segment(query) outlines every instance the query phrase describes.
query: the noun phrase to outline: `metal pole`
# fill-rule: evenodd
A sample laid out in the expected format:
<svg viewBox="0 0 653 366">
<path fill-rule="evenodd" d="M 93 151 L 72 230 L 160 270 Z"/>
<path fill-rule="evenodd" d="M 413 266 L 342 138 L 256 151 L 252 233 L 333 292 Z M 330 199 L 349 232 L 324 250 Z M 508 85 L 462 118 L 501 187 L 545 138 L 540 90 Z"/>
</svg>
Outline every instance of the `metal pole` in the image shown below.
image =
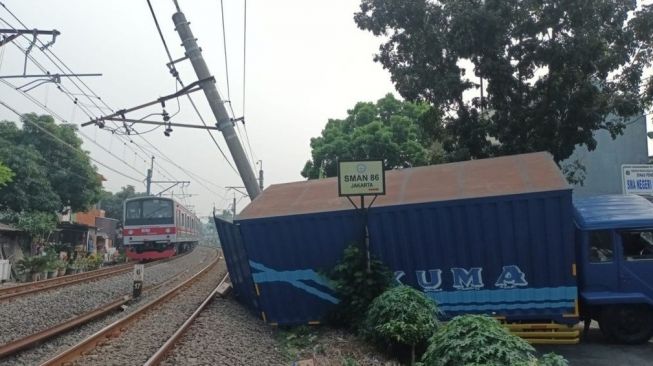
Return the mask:
<svg viewBox="0 0 653 366">
<path fill-rule="evenodd" d="M 264 189 L 264 174 L 262 164 L 262 160 L 259 160 L 258 162 L 260 166 L 259 175 L 259 187 L 261 191 Z"/>
<path fill-rule="evenodd" d="M 248 161 L 247 157 L 235 131 L 233 123 L 229 116 L 215 85 L 215 81 L 204 81 L 200 83 L 208 102 L 217 121 L 217 125 L 224 137 L 249 196 L 252 200 L 260 194 L 260 189 L 253 170 Z M 202 55 L 201 51 L 191 30 L 184 14 L 180 10 L 171 16 L 186 52 L 186 55 L 190 60 L 198 78 L 201 80 L 211 76 L 207 65 Z"/>
<path fill-rule="evenodd" d="M 234 191 L 233 205 L 232 209 L 233 215 L 233 220 L 235 220 L 236 214 L 236 195 Z"/>
<path fill-rule="evenodd" d="M 151 159 L 151 165 L 150 169 L 147 170 L 147 183 L 146 192 L 148 196 L 151 194 L 151 188 L 152 178 L 153 168 L 154 156 L 152 156 Z"/>
</svg>

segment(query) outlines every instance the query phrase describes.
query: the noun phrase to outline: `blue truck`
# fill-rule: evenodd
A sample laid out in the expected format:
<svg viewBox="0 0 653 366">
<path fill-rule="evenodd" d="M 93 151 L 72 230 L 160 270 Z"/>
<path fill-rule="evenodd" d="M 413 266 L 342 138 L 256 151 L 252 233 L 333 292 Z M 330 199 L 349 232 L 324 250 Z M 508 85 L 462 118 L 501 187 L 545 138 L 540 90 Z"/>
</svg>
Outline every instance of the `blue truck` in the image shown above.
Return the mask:
<svg viewBox="0 0 653 366">
<path fill-rule="evenodd" d="M 361 241 L 362 227 L 368 227 L 370 253 L 384 262 L 394 272 L 396 281 L 419 289 L 436 302 L 446 317 L 469 313 L 488 314 L 502 320 L 511 330 L 535 343 L 578 343 L 580 333 L 576 325 L 581 320 L 597 320 L 605 335 L 624 343 L 646 342 L 653 333 L 653 204 L 638 196 L 606 196 L 574 200 L 572 190 L 548 153 L 535 153 L 390 171 L 386 173 L 387 192 L 363 215 L 337 194 L 337 180 L 333 178 L 272 185 L 244 209 L 234 222 L 215 220 L 236 295 L 241 302 L 271 325 L 318 324 L 339 300 L 324 274 L 337 263 L 346 245 Z"/>
<path fill-rule="evenodd" d="M 607 336 L 624 343 L 642 343 L 648 341 L 653 335 L 653 205 L 647 199 L 632 195 L 612 195 L 585 198 L 574 200 L 574 206 L 576 253 L 579 271 L 578 276 L 578 285 L 580 297 L 580 314 L 583 319 L 592 319 L 598 321 L 602 332 Z"/>
</svg>

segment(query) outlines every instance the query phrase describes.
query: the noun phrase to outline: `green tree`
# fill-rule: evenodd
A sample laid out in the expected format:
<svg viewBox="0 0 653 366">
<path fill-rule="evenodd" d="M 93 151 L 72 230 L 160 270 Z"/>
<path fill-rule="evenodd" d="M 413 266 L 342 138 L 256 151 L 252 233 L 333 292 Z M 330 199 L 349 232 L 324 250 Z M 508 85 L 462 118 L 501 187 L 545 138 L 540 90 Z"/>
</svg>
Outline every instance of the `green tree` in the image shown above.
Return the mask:
<svg viewBox="0 0 653 366">
<path fill-rule="evenodd" d="M 135 187 L 131 185 L 124 186 L 119 192 L 113 193 L 105 191 L 102 194 L 100 202 L 100 208 L 105 210 L 105 217 L 116 219 L 122 221 L 123 217 L 123 205 L 125 200 L 129 198 L 143 196 L 147 195 L 143 192 L 136 192 Z"/>
<path fill-rule="evenodd" d="M 14 173 L 7 167 L 0 162 L 0 187 L 4 186 L 6 184 L 11 181 L 14 175 Z"/>
<path fill-rule="evenodd" d="M 79 149 L 82 141 L 77 137 L 75 127 L 71 125 L 56 125 L 51 116 L 38 116 L 34 114 L 27 114 L 22 117 L 24 123 L 22 129 L 18 128 L 14 122 L 0 121 L 0 159 L 15 173 L 12 182 L 0 188 L 0 209 L 11 210 L 16 212 L 37 211 L 49 212 L 60 211 L 68 205 L 75 211 L 85 210 L 99 199 L 101 184 L 100 178 L 91 162 L 87 153 L 75 152 L 31 124 L 35 124 L 69 144 Z"/>
<path fill-rule="evenodd" d="M 359 27 L 385 39 L 375 59 L 389 70 L 397 90 L 407 100 L 429 102 L 434 112 L 426 114 L 425 129 L 442 142 L 448 159 L 455 160 L 546 150 L 559 162 L 570 156 L 577 144 L 585 144 L 591 151 L 598 145 L 592 134 L 599 129 L 608 130 L 614 138 L 623 131 L 626 119 L 649 108 L 653 97 L 653 80 L 642 75 L 653 59 L 653 5 L 644 5 L 637 11 L 637 0 L 560 1 L 556 0 L 361 0 L 360 11 L 353 16 Z M 429 118 L 445 112 L 445 118 Z M 470 99 L 470 91 L 477 96 Z"/>
<path fill-rule="evenodd" d="M 49 235 L 53 232 L 57 225 L 57 215 L 51 212 L 44 212 L 35 211 L 31 212 L 25 212 L 20 214 L 16 223 L 16 226 L 20 229 L 28 233 L 32 238 L 33 242 L 38 244 L 43 243 L 48 239 Z"/>
<path fill-rule="evenodd" d="M 311 138 L 312 160 L 307 161 L 301 175 L 310 179 L 337 176 L 337 160 L 348 159 L 382 159 L 386 169 L 426 165 L 438 160 L 435 148 L 427 140 L 419 124 L 419 119 L 428 109 L 427 105 L 420 103 L 411 103 L 398 100 L 391 94 L 387 95 L 375 103 L 369 102 L 358 102 L 345 119 L 330 119 L 319 137 Z"/>
</svg>

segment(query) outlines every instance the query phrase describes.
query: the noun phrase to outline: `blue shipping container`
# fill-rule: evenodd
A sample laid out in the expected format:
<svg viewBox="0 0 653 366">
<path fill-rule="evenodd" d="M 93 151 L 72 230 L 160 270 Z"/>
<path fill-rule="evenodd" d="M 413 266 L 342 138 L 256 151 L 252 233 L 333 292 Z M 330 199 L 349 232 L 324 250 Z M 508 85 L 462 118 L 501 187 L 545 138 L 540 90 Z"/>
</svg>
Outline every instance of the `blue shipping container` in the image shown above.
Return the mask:
<svg viewBox="0 0 653 366">
<path fill-rule="evenodd" d="M 397 281 L 421 290 L 437 302 L 448 317 L 462 313 L 487 313 L 516 320 L 523 319 L 553 320 L 573 322 L 577 296 L 576 280 L 572 271 L 574 259 L 571 191 L 549 154 L 539 153 L 387 172 L 386 185 L 389 191 L 367 212 L 371 254 L 383 260 L 395 273 Z M 337 183 L 334 178 L 271 186 L 241 213 L 236 225 L 228 223 L 217 224 L 230 269 L 238 272 L 234 288 L 245 303 L 259 311 L 266 322 L 286 325 L 319 322 L 338 300 L 323 275 L 338 262 L 346 245 L 361 239 L 363 220 L 361 215 L 350 207 L 346 199 L 337 197 Z"/>
</svg>

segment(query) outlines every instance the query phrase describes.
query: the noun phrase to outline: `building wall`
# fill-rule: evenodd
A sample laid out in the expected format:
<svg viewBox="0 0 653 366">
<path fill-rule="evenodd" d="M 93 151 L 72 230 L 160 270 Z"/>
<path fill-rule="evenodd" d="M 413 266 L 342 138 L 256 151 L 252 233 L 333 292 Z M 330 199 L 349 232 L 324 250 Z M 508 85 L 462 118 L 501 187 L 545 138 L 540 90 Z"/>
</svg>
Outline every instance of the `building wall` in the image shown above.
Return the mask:
<svg viewBox="0 0 653 366">
<path fill-rule="evenodd" d="M 94 208 L 86 212 L 78 212 L 74 214 L 73 223 L 81 224 L 94 227 L 96 224 L 96 217 L 105 217 L 105 212 L 106 211 Z"/>
<path fill-rule="evenodd" d="M 646 120 L 645 116 L 633 117 L 628 123 L 624 133 L 613 140 L 608 131 L 602 130 L 596 132 L 595 137 L 598 143 L 597 148 L 590 152 L 586 146 L 578 146 L 570 158 L 563 163 L 578 160 L 586 167 L 586 177 L 583 185 L 574 186 L 574 195 L 579 197 L 606 194 L 622 194 L 621 165 L 626 164 L 648 164 L 648 154 Z"/>
</svg>

